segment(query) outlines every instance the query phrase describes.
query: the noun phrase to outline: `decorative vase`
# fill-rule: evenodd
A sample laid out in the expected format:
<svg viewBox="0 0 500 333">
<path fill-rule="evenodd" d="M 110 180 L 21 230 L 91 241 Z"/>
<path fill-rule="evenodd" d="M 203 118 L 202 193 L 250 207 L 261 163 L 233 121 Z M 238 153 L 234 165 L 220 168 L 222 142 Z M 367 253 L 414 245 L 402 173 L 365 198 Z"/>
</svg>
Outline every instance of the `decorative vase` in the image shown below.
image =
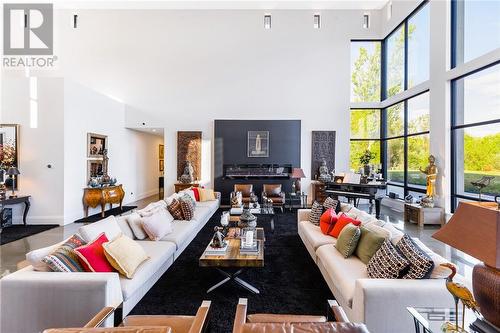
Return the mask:
<svg viewBox="0 0 500 333">
<path fill-rule="evenodd" d="M 249 208 L 247 209 L 243 209 L 243 211 L 241 215 L 238 223 L 238 227 L 243 228 L 247 228 L 247 227 L 251 228 L 255 228 L 257 225 L 257 217 L 251 213 Z"/>
<path fill-rule="evenodd" d="M 480 311 L 484 318 L 495 326 L 500 327 L 500 315 L 499 317 L 500 309 L 500 270 L 481 263 L 474 266 L 472 274 L 473 293 L 476 301 L 479 305 Z"/>
</svg>

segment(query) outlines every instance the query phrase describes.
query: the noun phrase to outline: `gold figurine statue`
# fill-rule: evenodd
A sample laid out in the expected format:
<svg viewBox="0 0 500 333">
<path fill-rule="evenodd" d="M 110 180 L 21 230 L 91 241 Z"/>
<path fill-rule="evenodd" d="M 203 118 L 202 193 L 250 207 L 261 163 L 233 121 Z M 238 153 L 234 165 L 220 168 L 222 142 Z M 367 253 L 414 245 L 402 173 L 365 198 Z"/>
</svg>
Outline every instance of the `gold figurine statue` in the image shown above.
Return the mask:
<svg viewBox="0 0 500 333">
<path fill-rule="evenodd" d="M 428 160 L 429 164 L 425 169 L 419 168 L 420 172 L 424 173 L 426 176 L 426 196 L 422 198 L 421 203 L 421 207 L 434 207 L 435 184 L 436 182 L 438 170 L 435 164 L 435 157 L 432 155 L 430 155 Z"/>
</svg>

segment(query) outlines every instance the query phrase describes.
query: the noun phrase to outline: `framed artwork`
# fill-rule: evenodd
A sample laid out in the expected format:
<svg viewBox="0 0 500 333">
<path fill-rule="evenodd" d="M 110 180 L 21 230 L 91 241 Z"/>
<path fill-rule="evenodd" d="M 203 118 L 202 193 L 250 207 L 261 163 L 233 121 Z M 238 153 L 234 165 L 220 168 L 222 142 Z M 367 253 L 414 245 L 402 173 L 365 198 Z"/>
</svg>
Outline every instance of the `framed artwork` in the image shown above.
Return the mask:
<svg viewBox="0 0 500 333">
<path fill-rule="evenodd" d="M 104 150 L 108 148 L 107 145 L 107 136 L 93 133 L 88 133 L 87 136 L 87 150 L 88 158 L 102 158 L 103 156 Z"/>
<path fill-rule="evenodd" d="M 159 146 L 159 159 L 162 160 L 164 159 L 164 146 L 165 145 L 161 144 Z"/>
<path fill-rule="evenodd" d="M 13 185 L 15 190 L 19 189 L 18 188 L 19 179 L 20 175 L 16 176 L 15 180 L 12 185 L 12 181 L 8 176 L 4 174 L 6 170 L 10 167 L 17 167 L 19 170 L 19 125 L 15 124 L 0 124 L 0 165 L 2 170 L 0 170 L 0 182 L 4 182 L 8 189 L 11 189 Z"/>
<path fill-rule="evenodd" d="M 98 177 L 103 175 L 103 160 L 88 160 L 87 163 L 87 179 L 90 179 L 94 177 Z"/>
<path fill-rule="evenodd" d="M 328 169 L 331 173 L 335 168 L 335 155 L 336 133 L 335 131 L 312 131 L 311 168 L 311 179 L 317 179 L 317 176 L 319 176 L 319 168 L 323 160 L 325 160 L 327 164 Z"/>
<path fill-rule="evenodd" d="M 159 160 L 159 171 L 162 172 L 164 171 L 164 160 Z"/>
<path fill-rule="evenodd" d="M 177 131 L 177 179 L 179 179 L 184 172 L 184 169 L 186 165 L 186 161 L 190 161 L 194 171 L 193 175 L 195 180 L 199 180 L 201 177 L 201 155 L 202 131 Z"/>
<path fill-rule="evenodd" d="M 269 157 L 269 131 L 248 131 L 247 152 L 247 157 Z"/>
</svg>

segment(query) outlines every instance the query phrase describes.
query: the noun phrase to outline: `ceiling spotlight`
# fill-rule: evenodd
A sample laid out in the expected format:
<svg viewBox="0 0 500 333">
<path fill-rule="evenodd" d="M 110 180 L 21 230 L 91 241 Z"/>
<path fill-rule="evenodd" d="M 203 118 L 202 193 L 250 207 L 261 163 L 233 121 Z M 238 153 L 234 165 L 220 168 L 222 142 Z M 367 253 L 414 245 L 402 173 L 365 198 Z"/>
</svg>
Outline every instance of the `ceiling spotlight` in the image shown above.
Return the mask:
<svg viewBox="0 0 500 333">
<path fill-rule="evenodd" d="M 363 27 L 364 29 L 368 29 L 370 24 L 370 15 L 366 13 L 363 16 Z"/>
<path fill-rule="evenodd" d="M 393 4 L 390 0 L 387 6 L 387 20 L 390 20 L 392 17 L 392 8 Z"/>
<path fill-rule="evenodd" d="M 264 28 L 267 30 L 271 29 L 271 15 L 269 14 L 265 14 L 264 17 Z"/>
<path fill-rule="evenodd" d="M 73 28 L 77 28 L 78 22 L 78 16 L 79 15 L 75 14 L 73 16 Z"/>
<path fill-rule="evenodd" d="M 315 29 L 320 29 L 320 14 L 314 14 L 313 21 L 314 30 Z"/>
</svg>

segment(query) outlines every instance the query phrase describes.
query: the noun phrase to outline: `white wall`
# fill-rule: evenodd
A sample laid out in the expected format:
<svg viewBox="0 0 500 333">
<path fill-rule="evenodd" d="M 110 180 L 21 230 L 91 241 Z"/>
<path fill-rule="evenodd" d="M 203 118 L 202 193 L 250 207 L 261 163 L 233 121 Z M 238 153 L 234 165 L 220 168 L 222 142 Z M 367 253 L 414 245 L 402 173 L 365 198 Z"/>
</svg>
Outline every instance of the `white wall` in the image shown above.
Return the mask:
<svg viewBox="0 0 500 333">
<path fill-rule="evenodd" d="M 337 170 L 346 170 L 349 165 L 349 120 L 350 38 L 378 38 L 381 24 L 378 11 L 372 11 L 371 29 L 362 29 L 362 11 L 346 10 L 333 10 L 321 11 L 321 30 L 312 29 L 314 10 L 288 10 L 272 11 L 272 30 L 263 29 L 263 11 L 251 10 L 210 10 L 206 11 L 186 10 L 79 10 L 79 28 L 74 30 L 69 23 L 72 11 L 58 11 L 56 54 L 59 58 L 57 75 L 70 78 L 127 104 L 159 120 L 154 126 L 165 127 L 166 157 L 166 190 L 172 192 L 176 176 L 176 130 L 203 130 L 203 160 L 202 181 L 208 185 L 212 181 L 211 158 L 214 119 L 302 119 L 302 166 L 306 174 L 310 174 L 311 130 L 337 130 Z M 142 123 L 135 116 L 132 123 Z M 310 183 L 305 179 L 304 188 Z"/>
<path fill-rule="evenodd" d="M 96 133 L 108 136 L 109 174 L 117 179 L 119 184 L 122 184 L 126 193 L 124 204 L 132 202 L 154 194 L 158 192 L 158 145 L 163 142 L 163 138 L 153 135 L 131 130 L 125 128 L 125 105 L 79 84 L 65 80 L 64 88 L 65 92 L 64 145 L 64 157 L 65 165 L 64 186 L 65 192 L 64 211 L 65 223 L 69 223 L 83 216 L 82 198 L 83 190 L 87 181 L 87 133 Z M 100 208 L 90 210 L 89 214 L 98 212 Z"/>
<path fill-rule="evenodd" d="M 30 128 L 30 83 L 28 78 L 20 78 L 9 78 L 2 87 L 3 96 L 1 105 L 2 109 L 0 123 L 20 124 L 20 148 L 19 169 L 21 173 L 19 181 L 19 194 L 31 195 L 31 207 L 28 217 L 28 223 L 39 224 L 46 224 L 63 223 L 63 188 L 64 162 L 63 153 L 64 145 L 63 122 L 63 79 L 38 78 L 36 84 L 38 111 L 38 123 L 36 128 Z M 18 205 L 13 207 L 14 223 L 21 223 L 22 207 Z M 49 163 L 53 168 L 46 168 Z"/>
</svg>

